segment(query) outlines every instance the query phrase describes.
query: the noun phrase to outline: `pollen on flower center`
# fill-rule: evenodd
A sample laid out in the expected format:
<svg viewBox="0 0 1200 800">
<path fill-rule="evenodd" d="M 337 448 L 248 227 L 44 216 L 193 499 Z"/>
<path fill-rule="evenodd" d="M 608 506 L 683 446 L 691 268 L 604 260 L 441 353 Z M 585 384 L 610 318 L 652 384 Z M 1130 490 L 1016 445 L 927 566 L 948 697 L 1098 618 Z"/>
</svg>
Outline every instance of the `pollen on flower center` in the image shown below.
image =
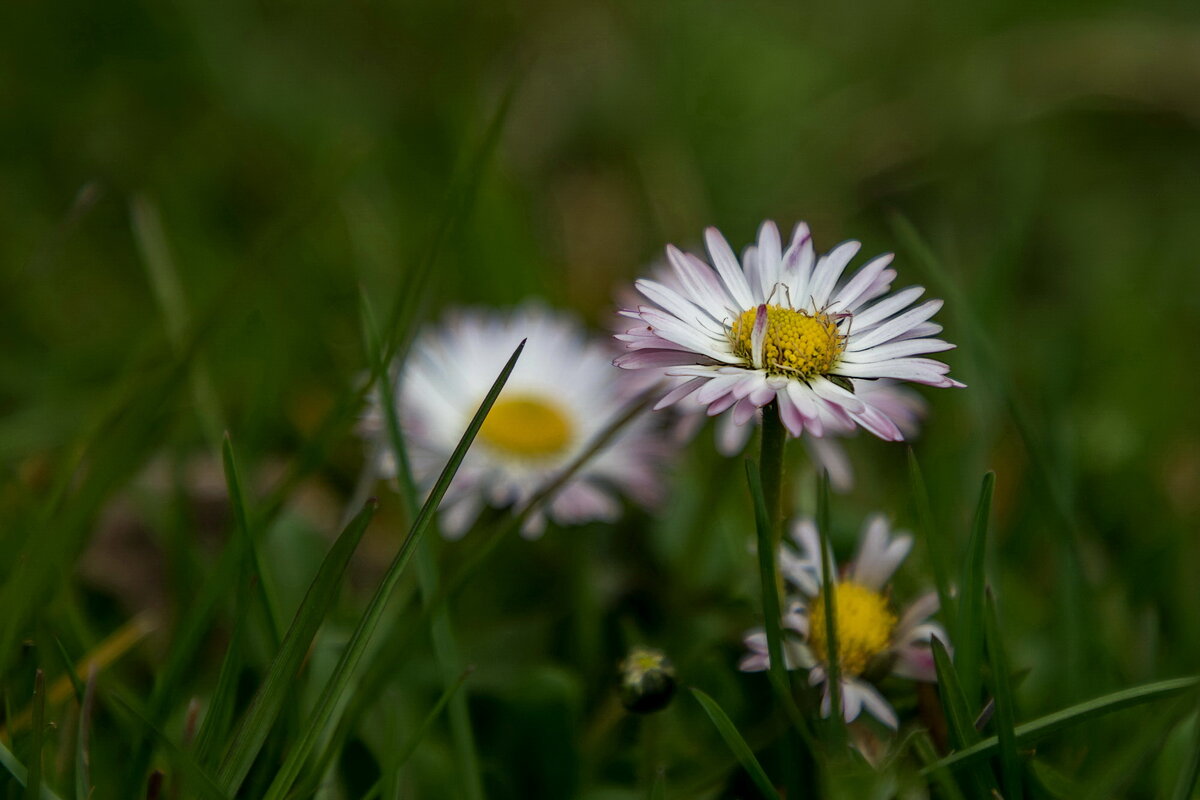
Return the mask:
<svg viewBox="0 0 1200 800">
<path fill-rule="evenodd" d="M 843 340 L 834 318 L 822 313 L 811 315 L 805 312 L 775 305 L 767 305 L 767 324 L 763 349 L 763 366 L 769 373 L 803 378 L 807 378 L 829 372 L 843 351 Z M 734 354 L 753 364 L 752 335 L 757 315 L 757 307 L 743 312 L 732 325 L 729 334 Z"/>
<path fill-rule="evenodd" d="M 897 618 L 891 611 L 884 596 L 860 584 L 842 580 L 836 584 L 834 595 L 836 607 L 836 627 L 839 663 L 842 674 L 853 676 L 861 674 L 874 657 L 883 653 L 888 649 Z M 809 606 L 809 626 L 808 641 L 815 657 L 824 664 L 828 659 L 826 620 L 823 594 L 819 594 Z"/>
<path fill-rule="evenodd" d="M 502 397 L 497 400 L 485 419 L 478 435 L 482 442 L 492 448 L 513 456 L 535 458 L 554 456 L 565 450 L 572 438 L 572 424 L 564 412 L 559 408 L 538 397 L 529 395 L 518 395 L 510 397 Z"/>
</svg>

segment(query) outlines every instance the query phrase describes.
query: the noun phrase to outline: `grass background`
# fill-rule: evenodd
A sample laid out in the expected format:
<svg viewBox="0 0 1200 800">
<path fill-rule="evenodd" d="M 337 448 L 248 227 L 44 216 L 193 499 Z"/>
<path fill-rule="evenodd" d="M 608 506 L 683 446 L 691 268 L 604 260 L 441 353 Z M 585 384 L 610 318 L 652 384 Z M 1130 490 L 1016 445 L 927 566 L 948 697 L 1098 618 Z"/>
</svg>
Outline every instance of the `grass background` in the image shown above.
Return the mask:
<svg viewBox="0 0 1200 800">
<path fill-rule="evenodd" d="M 1200 17 L 1187 3 L 791 6 L 769 3 L 402 3 L 56 2 L 0 8 L 0 633 L 4 719 L 28 707 L 38 666 L 53 680 L 143 611 L 157 629 L 103 672 L 93 721 L 90 768 L 97 798 L 130 796 L 130 760 L 147 728 L 119 712 L 118 694 L 148 702 L 181 644 L 181 628 L 235 530 L 221 470 L 219 432 L 231 431 L 252 518 L 258 520 L 264 589 L 285 629 L 354 497 L 364 453 L 352 430 L 358 382 L 370 365 L 361 334 L 360 289 L 383 315 L 421 264 L 433 267 L 415 319 L 432 320 L 448 304 L 510 305 L 535 295 L 606 326 L 616 290 L 674 243 L 695 249 L 703 226 L 716 223 L 739 248 L 764 218 L 810 221 L 821 249 L 858 237 L 867 253 L 897 250 L 902 282 L 921 282 L 949 301 L 942 317 L 965 391 L 927 392 L 931 416 L 917 445 L 944 548 L 958 562 L 983 471 L 998 473 L 988 567 L 1012 666 L 1028 670 L 1017 691 L 1021 720 L 1139 682 L 1194 673 L 1200 660 L 1196 524 L 1200 515 L 1200 417 L 1196 416 L 1200 225 Z M 666 764 L 668 797 L 734 796 L 751 789 L 690 695 L 644 725 L 614 706 L 615 665 L 635 638 L 664 646 L 689 684 L 714 696 L 757 747 L 778 728 L 764 678 L 735 673 L 740 633 L 759 616 L 750 508 L 739 461 L 718 458 L 704 434 L 683 453 L 669 515 L 632 513 L 622 524 L 552 531 L 538 544 L 509 540 L 450 604 L 463 664 L 478 666 L 465 685 L 488 797 L 643 797 L 649 765 Z M 1158 703 L 1048 740 L 1037 751 L 1079 795 L 1149 797 L 1170 793 L 1192 747 L 1186 704 Z M 372 703 L 354 719 L 325 797 L 361 797 L 439 698 L 445 679 L 416 606 L 397 604 L 389 619 L 406 634 Z M 240 712 L 263 677 L 278 635 L 265 612 L 247 613 L 233 581 L 159 708 L 166 738 L 185 742 L 190 702 L 208 708 L 230 640 L 244 651 L 233 678 Z M 408 526 L 400 496 L 380 486 L 380 505 L 294 694 L 296 709 L 310 704 Z M 859 437 L 852 444 L 859 486 L 833 502 L 834 547 L 848 553 L 864 514 L 879 509 L 912 526 L 903 448 Z M 460 752 L 446 720 L 437 719 L 402 772 L 403 797 L 459 797 Z M 77 703 L 48 708 L 47 780 L 69 796 Z M 300 723 L 284 713 L 242 793 L 258 797 Z M 812 477 L 795 447 L 791 507 L 811 511 Z M 462 563 L 479 537 L 430 550 L 445 572 Z M 898 587 L 905 597 L 931 582 L 918 558 Z M 34 745 L 26 729 L 6 740 L 20 758 Z M 147 763 L 168 769 L 169 747 L 156 744 Z M 512 93 L 494 144 L 487 128 Z"/>
</svg>

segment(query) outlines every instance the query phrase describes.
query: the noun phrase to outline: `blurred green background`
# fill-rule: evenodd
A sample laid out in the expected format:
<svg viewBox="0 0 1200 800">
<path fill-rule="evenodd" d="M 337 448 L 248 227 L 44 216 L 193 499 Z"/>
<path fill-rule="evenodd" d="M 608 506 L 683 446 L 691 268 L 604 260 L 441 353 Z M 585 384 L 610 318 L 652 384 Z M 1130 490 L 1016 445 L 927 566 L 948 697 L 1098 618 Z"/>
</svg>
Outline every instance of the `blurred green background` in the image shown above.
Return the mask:
<svg viewBox="0 0 1200 800">
<path fill-rule="evenodd" d="M 982 472 L 998 471 L 991 572 L 1014 665 L 1031 669 L 1020 690 L 1025 717 L 1137 682 L 1195 672 L 1199 663 L 1200 373 L 1194 368 L 1200 331 L 1200 10 L 1188 3 L 845 4 L 572 2 L 49 2 L 0 6 L 0 578 L 45 568 L 2 689 L 9 710 L 24 708 L 33 663 L 61 673 L 55 638 L 79 656 L 143 609 L 162 615 L 161 628 L 113 669 L 132 695 L 147 696 L 179 617 L 230 527 L 213 430 L 231 431 L 254 503 L 280 502 L 267 569 L 294 608 L 353 494 L 363 460 L 349 407 L 364 369 L 359 288 L 384 310 L 417 265 L 435 259 L 423 321 L 452 304 L 510 305 L 533 295 L 576 310 L 600 330 L 609 324 L 615 291 L 659 257 L 667 241 L 695 250 L 704 225 L 717 224 L 740 250 L 763 218 L 811 222 L 821 251 L 848 237 L 898 255 L 899 285 L 922 283 L 948 303 L 941 316 L 963 391 L 925 392 L 932 412 L 916 447 L 947 545 L 957 559 Z M 646 727 L 612 709 L 612 681 L 632 628 L 673 655 L 685 684 L 704 687 L 759 738 L 771 710 L 764 679 L 735 673 L 740 634 L 759 614 L 740 461 L 721 460 L 704 434 L 684 452 L 669 512 L 508 542 L 453 607 L 465 661 L 479 666 L 468 685 L 488 796 L 632 798 L 648 747 L 664 758 L 677 797 L 723 796 L 733 761 L 689 696 Z M 1176 774 L 1187 744 L 1161 705 L 1107 721 L 1042 747 L 1062 772 L 1094 781 L 1111 769 L 1116 795 L 1152 796 Z M 345 797 L 369 787 L 379 752 L 419 722 L 440 690 L 427 637 L 418 631 L 375 710 L 343 754 Z M 878 509 L 911 526 L 904 448 L 858 437 L 851 448 L 860 483 L 834 505 L 838 548 L 850 550 L 860 519 Z M 335 648 L 405 530 L 397 497 L 381 487 L 382 513 L 369 533 L 337 624 L 320 641 Z M 418 797 L 455 797 L 450 736 L 439 723 L 417 751 L 406 786 Z M 166 730 L 179 735 L 189 699 L 211 692 L 231 625 L 226 611 L 173 707 Z M 93 761 L 98 798 L 119 796 L 123 724 L 101 711 Z M 155 279 L 134 229 L 137 214 L 150 231 L 158 219 L 175 277 Z M 805 510 L 812 480 L 796 452 L 794 508 Z M 20 560 L 43 534 L 57 544 L 41 567 Z M 930 582 L 919 567 L 902 576 L 902 595 Z M 441 549 L 443 563 L 460 563 L 472 538 Z M 269 653 L 255 652 L 245 670 L 250 692 Z M 512 92 L 493 147 L 487 130 Z M 100 468 L 71 483 L 74 466 Z M 188 384 L 197 363 L 208 378 Z"/>
</svg>

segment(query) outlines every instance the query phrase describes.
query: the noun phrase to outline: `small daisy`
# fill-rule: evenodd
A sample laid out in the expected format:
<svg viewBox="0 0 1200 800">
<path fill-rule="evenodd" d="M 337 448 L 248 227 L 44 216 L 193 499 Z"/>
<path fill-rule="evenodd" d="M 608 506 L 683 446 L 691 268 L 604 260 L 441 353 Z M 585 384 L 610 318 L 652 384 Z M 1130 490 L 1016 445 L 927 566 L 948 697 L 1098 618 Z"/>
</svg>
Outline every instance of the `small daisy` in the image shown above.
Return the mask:
<svg viewBox="0 0 1200 800">
<path fill-rule="evenodd" d="M 443 325 L 423 331 L 398 377 L 396 398 L 415 481 L 426 490 L 432 485 L 507 359 L 523 338 L 528 343 L 447 492 L 441 508 L 441 526 L 448 537 L 459 537 L 470 528 L 484 506 L 520 508 L 578 457 L 625 406 L 632 396 L 602 339 L 592 339 L 572 317 L 530 305 L 510 313 L 465 311 L 449 315 Z M 548 517 L 561 525 L 618 518 L 620 512 L 619 491 L 645 506 L 658 500 L 660 466 L 665 451 L 663 443 L 643 414 L 626 425 L 542 508 L 532 513 L 522 532 L 529 537 L 540 535 Z M 377 397 L 363 420 L 363 433 L 377 443 L 379 474 L 393 478 L 397 464 L 389 446 Z"/>
<path fill-rule="evenodd" d="M 837 636 L 843 718 L 852 722 L 863 709 L 892 729 L 899 725 L 895 712 L 871 682 L 889 673 L 904 678 L 931 683 L 937 679 L 929 643 L 932 635 L 946 643 L 946 633 L 938 623 L 927 621 L 938 609 L 937 593 L 929 593 L 915 600 L 899 617 L 893 610 L 887 582 L 911 549 L 912 537 L 906 534 L 891 535 L 887 521 L 879 515 L 869 518 L 864 527 L 857 556 L 835 582 Z M 830 715 L 831 703 L 827 675 L 827 637 L 818 530 L 807 520 L 795 524 L 792 535 L 799 552 L 780 547 L 780 568 L 787 581 L 800 592 L 789 600 L 783 623 L 784 632 L 794 634 L 783 642 L 787 669 L 808 668 L 810 685 L 822 686 L 822 716 Z M 744 671 L 764 671 L 769 665 L 765 633 L 758 629 L 744 639 L 750 652 L 738 666 Z M 829 564 L 829 574 L 836 575 L 835 565 Z"/>
<path fill-rule="evenodd" d="M 677 277 L 675 288 L 653 280 L 641 279 L 634 285 L 652 303 L 620 311 L 638 324 L 617 337 L 627 349 L 613 362 L 624 368 L 653 370 L 684 381 L 670 389 L 655 408 L 664 408 L 692 395 L 713 416 L 732 409 L 732 421 L 740 427 L 755 417 L 757 410 L 776 400 L 785 428 L 796 438 L 806 431 L 817 437 L 859 426 L 886 440 L 903 440 L 901 427 L 876 403 L 858 393 L 854 381 L 887 378 L 943 387 L 964 385 L 948 377 L 949 366 L 919 355 L 952 349 L 953 345 L 934 337 L 942 328 L 929 320 L 943 304 L 937 299 L 909 308 L 925 289 L 914 286 L 889 295 L 895 272 L 890 254 L 871 260 L 839 288 L 838 280 L 861 245 L 846 241 L 817 259 L 807 224 L 799 224 L 786 251 L 773 221 L 762 224 L 757 244 L 747 248 L 741 263 L 716 228 L 708 228 L 704 236 L 713 266 L 670 245 L 666 253 Z"/>
</svg>

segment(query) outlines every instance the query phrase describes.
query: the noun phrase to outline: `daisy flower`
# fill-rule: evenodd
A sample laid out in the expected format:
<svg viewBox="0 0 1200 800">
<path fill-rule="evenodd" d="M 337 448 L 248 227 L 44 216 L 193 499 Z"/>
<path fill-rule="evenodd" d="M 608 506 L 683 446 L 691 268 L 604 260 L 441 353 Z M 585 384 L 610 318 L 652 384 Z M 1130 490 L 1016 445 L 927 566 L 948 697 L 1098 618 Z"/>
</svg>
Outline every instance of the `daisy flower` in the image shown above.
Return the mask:
<svg viewBox="0 0 1200 800">
<path fill-rule="evenodd" d="M 921 355 L 950 349 L 954 346 L 936 337 L 942 326 L 929 320 L 943 304 L 935 299 L 910 308 L 925 289 L 915 286 L 890 294 L 894 272 L 890 254 L 873 259 L 839 287 L 839 279 L 861 245 L 848 241 L 817 259 L 807 224 L 798 224 L 785 251 L 774 222 L 762 224 L 757 244 L 749 247 L 740 262 L 716 228 L 706 229 L 705 238 L 712 264 L 669 245 L 666 252 L 678 282 L 675 288 L 647 278 L 636 282 L 637 289 L 651 303 L 620 311 L 637 324 L 617 337 L 627 349 L 613 362 L 625 369 L 650 370 L 683 380 L 662 398 L 655 408 L 665 408 L 691 395 L 712 417 L 730 409 L 736 426 L 748 423 L 759 409 L 776 400 L 783 423 L 794 437 L 807 432 L 817 437 L 859 426 L 886 440 L 903 440 L 903 431 L 879 405 L 856 391 L 858 381 L 886 378 L 943 387 L 964 385 L 948 377 L 949 366 Z"/>
<path fill-rule="evenodd" d="M 886 519 L 878 515 L 869 518 L 864 526 L 857 555 L 836 580 L 834 590 L 843 718 L 852 722 L 864 709 L 893 730 L 899 724 L 895 712 L 871 682 L 887 674 L 919 681 L 935 682 L 936 674 L 929 643 L 932 635 L 946 643 L 945 629 L 928 618 L 939 609 L 935 591 L 921 596 L 899 616 L 893 609 L 887 583 L 912 547 L 912 537 L 903 533 L 892 536 Z M 830 716 L 831 703 L 828 682 L 828 647 L 818 531 L 812 521 L 803 520 L 794 525 L 792 535 L 798 553 L 785 546 L 780 548 L 780 570 L 798 594 L 789 597 L 783 622 L 785 663 L 788 669 L 808 668 L 810 685 L 822 687 L 822 716 Z M 750 652 L 738 665 L 744 671 L 762 671 L 769 667 L 765 632 L 756 629 L 744 639 Z M 835 564 L 829 564 L 828 575 L 837 575 Z"/>
<path fill-rule="evenodd" d="M 534 305 L 508 313 L 469 310 L 451 314 L 439 326 L 426 329 L 416 340 L 409 358 L 398 375 L 395 395 L 415 481 L 427 490 L 442 469 L 506 360 L 523 338 L 529 342 L 482 426 L 444 498 L 440 518 L 445 535 L 458 538 L 471 527 L 484 506 L 521 508 L 541 489 L 580 456 L 633 396 L 603 339 L 594 339 L 572 318 Z M 547 502 L 529 517 L 522 532 L 530 538 L 541 534 L 548 518 L 563 525 L 618 518 L 621 510 L 619 493 L 647 506 L 658 500 L 660 467 L 666 447 L 644 414 L 627 424 Z M 376 444 L 376 467 L 382 476 L 395 477 L 396 465 L 376 396 L 361 428 Z"/>
</svg>

